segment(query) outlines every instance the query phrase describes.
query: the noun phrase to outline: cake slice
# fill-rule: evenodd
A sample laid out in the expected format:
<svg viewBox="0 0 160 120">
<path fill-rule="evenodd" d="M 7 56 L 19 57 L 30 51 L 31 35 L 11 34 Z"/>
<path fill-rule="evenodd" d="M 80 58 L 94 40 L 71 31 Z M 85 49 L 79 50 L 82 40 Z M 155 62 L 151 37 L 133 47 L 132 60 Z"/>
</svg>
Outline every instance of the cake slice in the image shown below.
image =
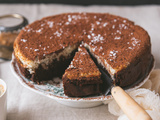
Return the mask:
<svg viewBox="0 0 160 120">
<path fill-rule="evenodd" d="M 62 78 L 63 82 L 64 90 L 65 95 L 75 97 L 80 97 L 99 94 L 101 93 L 101 88 L 100 86 L 102 85 L 101 74 L 99 70 L 92 59 L 87 51 L 84 47 L 79 47 L 78 50 L 75 55 L 71 63 L 67 69 L 66 69 L 64 74 Z"/>
</svg>

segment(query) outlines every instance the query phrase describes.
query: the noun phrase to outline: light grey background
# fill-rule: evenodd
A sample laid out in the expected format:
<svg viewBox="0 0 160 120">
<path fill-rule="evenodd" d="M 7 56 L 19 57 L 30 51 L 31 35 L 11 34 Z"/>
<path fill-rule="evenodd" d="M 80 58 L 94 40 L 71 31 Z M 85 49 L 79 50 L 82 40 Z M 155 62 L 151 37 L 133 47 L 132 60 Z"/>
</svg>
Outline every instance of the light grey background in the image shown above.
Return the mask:
<svg viewBox="0 0 160 120">
<path fill-rule="evenodd" d="M 99 119 L 100 120 L 116 120 L 117 118 L 109 113 L 108 110 L 107 105 L 104 105 L 93 108 L 83 109 L 70 108 L 60 104 L 53 100 L 35 93 L 27 89 L 22 86 L 11 72 L 10 67 L 10 62 L 4 62 L 0 64 L 0 78 L 4 79 L 7 83 L 8 87 L 8 120 L 83 120 L 91 120 L 89 119 L 95 120 Z M 132 7 L 116 6 L 89 6 L 85 7 L 80 6 L 58 5 L 53 4 L 47 5 L 43 4 L 37 5 L 28 5 L 30 4 L 21 5 L 23 4 L 13 5 L 0 4 L 0 15 L 12 13 L 18 13 L 23 15 L 28 18 L 30 23 L 36 20 L 46 16 L 67 12 L 101 12 L 105 13 L 108 12 L 112 14 L 119 15 L 127 18 L 133 21 L 147 30 L 151 38 L 152 48 L 152 52 L 155 58 L 156 62 L 156 68 L 160 68 L 160 11 L 160 6 L 136 6 Z"/>
</svg>

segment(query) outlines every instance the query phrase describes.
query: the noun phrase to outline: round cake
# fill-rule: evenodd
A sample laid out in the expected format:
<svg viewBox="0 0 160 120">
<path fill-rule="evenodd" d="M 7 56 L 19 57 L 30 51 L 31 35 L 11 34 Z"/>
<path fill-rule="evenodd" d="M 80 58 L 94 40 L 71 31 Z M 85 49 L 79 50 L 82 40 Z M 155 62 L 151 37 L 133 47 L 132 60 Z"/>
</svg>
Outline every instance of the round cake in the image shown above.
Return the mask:
<svg viewBox="0 0 160 120">
<path fill-rule="evenodd" d="M 123 87 L 135 83 L 138 79 L 148 75 L 146 71 L 150 71 L 152 67 L 147 66 L 153 66 L 153 57 L 151 53 L 151 47 L 150 38 L 147 32 L 141 27 L 135 24 L 131 21 L 125 18 L 124 18 L 106 13 L 67 13 L 48 17 L 42 19 L 34 22 L 25 27 L 20 33 L 14 43 L 14 54 L 15 58 L 14 61 L 19 68 L 22 75 L 30 79 L 35 82 L 39 83 L 43 80 L 48 80 L 54 77 L 58 76 L 62 76 L 65 70 L 69 65 L 73 58 L 75 53 L 81 43 L 86 49 L 90 51 L 97 61 L 106 71 L 115 83 Z"/>
</svg>

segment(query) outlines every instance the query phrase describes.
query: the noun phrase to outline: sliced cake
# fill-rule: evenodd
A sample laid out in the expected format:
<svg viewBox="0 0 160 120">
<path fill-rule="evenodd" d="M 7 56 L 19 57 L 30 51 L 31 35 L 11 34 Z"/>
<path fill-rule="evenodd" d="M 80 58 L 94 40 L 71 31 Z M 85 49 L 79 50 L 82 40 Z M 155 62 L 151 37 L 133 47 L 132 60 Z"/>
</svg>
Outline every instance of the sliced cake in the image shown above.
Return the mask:
<svg viewBox="0 0 160 120">
<path fill-rule="evenodd" d="M 20 33 L 16 39 L 14 44 L 14 48 L 15 64 L 18 64 L 21 73 L 26 77 L 33 81 L 38 83 L 42 80 L 47 80 L 53 77 L 62 75 L 72 59 L 79 45 L 82 44 L 91 52 L 101 66 L 109 73 L 110 77 L 114 80 L 116 84 L 122 86 L 122 87 L 126 86 L 131 85 L 137 81 L 141 78 L 145 78 L 149 73 L 153 65 L 153 57 L 151 53 L 151 47 L 150 38 L 147 32 L 141 27 L 135 24 L 131 21 L 125 18 L 105 13 L 66 13 L 68 14 L 63 14 L 47 17 L 37 21 L 25 27 Z"/>
<path fill-rule="evenodd" d="M 67 69 L 66 69 L 64 74 L 62 78 L 64 87 L 64 91 L 65 95 L 70 96 L 78 97 L 85 96 L 100 94 L 101 92 L 101 84 L 102 86 L 101 74 L 99 71 L 99 70 L 92 59 L 87 51 L 84 47 L 80 47 L 76 53 L 71 63 Z"/>
</svg>

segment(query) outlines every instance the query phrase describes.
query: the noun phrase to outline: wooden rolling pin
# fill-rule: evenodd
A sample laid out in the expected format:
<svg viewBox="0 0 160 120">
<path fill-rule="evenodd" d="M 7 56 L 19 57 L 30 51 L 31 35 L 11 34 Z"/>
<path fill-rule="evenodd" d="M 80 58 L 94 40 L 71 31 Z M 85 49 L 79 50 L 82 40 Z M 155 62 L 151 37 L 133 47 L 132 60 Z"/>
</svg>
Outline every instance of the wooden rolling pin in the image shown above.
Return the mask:
<svg viewBox="0 0 160 120">
<path fill-rule="evenodd" d="M 152 120 L 152 119 L 146 111 L 135 101 L 120 87 L 118 86 L 116 86 L 111 89 L 111 93 L 117 103 L 120 107 L 130 120 Z"/>
</svg>

